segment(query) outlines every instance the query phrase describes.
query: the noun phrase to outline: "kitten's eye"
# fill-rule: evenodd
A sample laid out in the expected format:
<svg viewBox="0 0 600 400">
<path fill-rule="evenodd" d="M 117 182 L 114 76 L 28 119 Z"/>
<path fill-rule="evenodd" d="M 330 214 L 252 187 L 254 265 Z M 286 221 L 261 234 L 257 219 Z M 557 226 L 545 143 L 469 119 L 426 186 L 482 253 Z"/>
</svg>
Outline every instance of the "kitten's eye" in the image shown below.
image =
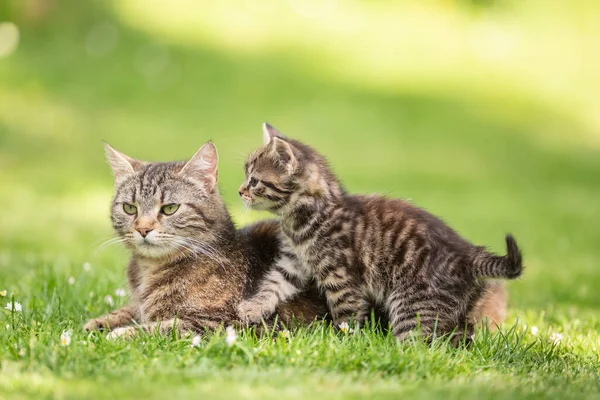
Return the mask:
<svg viewBox="0 0 600 400">
<path fill-rule="evenodd" d="M 171 215 L 175 213 L 178 209 L 181 206 L 178 204 L 168 204 L 161 207 L 161 212 L 166 215 Z"/>
<path fill-rule="evenodd" d="M 137 213 L 137 207 L 133 205 L 128 203 L 124 203 L 123 206 L 123 210 L 129 215 L 133 215 Z"/>
<path fill-rule="evenodd" d="M 249 186 L 251 187 L 255 187 L 258 183 L 258 179 L 257 179 L 254 177 L 252 177 L 249 182 Z"/>
</svg>

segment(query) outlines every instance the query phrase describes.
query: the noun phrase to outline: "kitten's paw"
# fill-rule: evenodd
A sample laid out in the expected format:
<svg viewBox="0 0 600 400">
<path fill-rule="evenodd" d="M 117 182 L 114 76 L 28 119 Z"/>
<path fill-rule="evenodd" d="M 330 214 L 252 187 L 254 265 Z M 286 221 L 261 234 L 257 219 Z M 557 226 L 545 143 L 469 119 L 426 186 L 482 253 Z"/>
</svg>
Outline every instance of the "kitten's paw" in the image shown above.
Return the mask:
<svg viewBox="0 0 600 400">
<path fill-rule="evenodd" d="M 100 318 L 95 318 L 97 319 L 91 319 L 84 325 L 83 329 L 87 332 L 95 330 L 102 330 L 108 328 L 106 324 L 104 319 Z"/>
<path fill-rule="evenodd" d="M 133 336 L 136 332 L 136 329 L 133 327 L 120 327 L 113 330 L 109 333 L 107 334 L 106 339 L 109 340 L 114 340 L 122 338 L 129 338 Z"/>
<path fill-rule="evenodd" d="M 265 315 L 263 308 L 260 301 L 253 300 L 255 301 L 243 301 L 238 305 L 237 309 L 239 318 L 244 322 L 249 323 L 256 323 L 260 322 Z"/>
</svg>

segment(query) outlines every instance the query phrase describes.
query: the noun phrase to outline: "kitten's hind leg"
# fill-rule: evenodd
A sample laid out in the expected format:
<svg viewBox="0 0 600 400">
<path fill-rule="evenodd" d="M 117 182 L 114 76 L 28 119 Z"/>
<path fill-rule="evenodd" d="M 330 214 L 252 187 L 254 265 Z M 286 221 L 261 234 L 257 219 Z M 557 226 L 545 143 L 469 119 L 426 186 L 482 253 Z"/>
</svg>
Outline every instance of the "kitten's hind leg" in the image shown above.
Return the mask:
<svg viewBox="0 0 600 400">
<path fill-rule="evenodd" d="M 325 292 L 327 300 L 332 316 L 335 327 L 343 327 L 347 324 L 352 324 L 356 326 L 361 326 L 369 316 L 371 304 L 365 297 L 360 289 L 353 285 L 340 287 L 328 288 Z"/>
<path fill-rule="evenodd" d="M 468 347 L 472 344 L 474 337 L 475 329 L 473 324 L 466 321 L 462 327 L 457 327 L 455 331 L 451 334 L 450 343 L 455 347 L 459 347 L 463 346 Z"/>
<path fill-rule="evenodd" d="M 387 306 L 391 327 L 394 334 L 398 340 L 403 341 L 416 334 L 419 334 L 427 340 L 431 340 L 435 336 L 440 336 L 448 333 L 453 329 L 452 325 L 457 326 L 449 321 L 454 312 L 449 306 L 436 299 L 432 299 L 425 288 L 417 286 L 413 286 L 405 289 L 397 289 L 392 292 L 388 299 Z"/>
</svg>

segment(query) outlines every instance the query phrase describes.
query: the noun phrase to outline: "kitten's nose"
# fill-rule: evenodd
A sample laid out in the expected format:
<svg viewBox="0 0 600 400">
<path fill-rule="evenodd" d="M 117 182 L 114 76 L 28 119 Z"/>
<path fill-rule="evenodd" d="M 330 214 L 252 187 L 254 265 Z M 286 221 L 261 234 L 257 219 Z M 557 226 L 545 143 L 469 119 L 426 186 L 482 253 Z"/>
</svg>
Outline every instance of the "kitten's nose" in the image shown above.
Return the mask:
<svg viewBox="0 0 600 400">
<path fill-rule="evenodd" d="M 141 236 L 145 238 L 149 232 L 150 233 L 153 229 L 154 228 L 144 227 L 139 227 L 135 229 L 140 233 Z"/>
<path fill-rule="evenodd" d="M 247 195 L 248 193 L 247 189 L 243 186 L 241 186 L 239 190 L 239 194 L 241 198 L 243 195 Z"/>
</svg>

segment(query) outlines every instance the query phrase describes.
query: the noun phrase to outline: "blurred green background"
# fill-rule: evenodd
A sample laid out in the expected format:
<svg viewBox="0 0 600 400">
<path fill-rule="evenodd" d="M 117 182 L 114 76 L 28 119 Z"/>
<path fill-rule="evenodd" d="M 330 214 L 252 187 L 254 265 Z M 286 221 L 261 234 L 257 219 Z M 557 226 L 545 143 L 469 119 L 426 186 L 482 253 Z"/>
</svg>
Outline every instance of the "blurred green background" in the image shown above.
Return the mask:
<svg viewBox="0 0 600 400">
<path fill-rule="evenodd" d="M 77 271 L 85 260 L 100 267 L 99 280 L 123 280 L 127 252 L 114 248 L 95 254 L 96 247 L 111 234 L 109 206 L 113 190 L 112 176 L 104 157 L 101 138 L 134 158 L 163 161 L 189 158 L 203 142 L 212 139 L 220 150 L 220 188 L 238 224 L 268 216 L 244 212 L 236 190 L 243 179 L 243 156 L 261 144 L 261 122 L 268 121 L 285 133 L 313 145 L 326 154 L 351 192 L 378 192 L 409 199 L 442 217 L 469 239 L 503 252 L 503 234 L 513 232 L 524 250 L 527 269 L 523 279 L 510 285 L 513 318 L 530 313 L 550 319 L 584 318 L 599 311 L 600 199 L 600 51 L 600 5 L 597 1 L 505 0 L 342 1 L 338 0 L 125 0 L 115 1 L 3 0 L 0 4 L 0 262 L 0 281 L 23 294 L 35 289 L 27 285 L 42 265 Z"/>
</svg>

